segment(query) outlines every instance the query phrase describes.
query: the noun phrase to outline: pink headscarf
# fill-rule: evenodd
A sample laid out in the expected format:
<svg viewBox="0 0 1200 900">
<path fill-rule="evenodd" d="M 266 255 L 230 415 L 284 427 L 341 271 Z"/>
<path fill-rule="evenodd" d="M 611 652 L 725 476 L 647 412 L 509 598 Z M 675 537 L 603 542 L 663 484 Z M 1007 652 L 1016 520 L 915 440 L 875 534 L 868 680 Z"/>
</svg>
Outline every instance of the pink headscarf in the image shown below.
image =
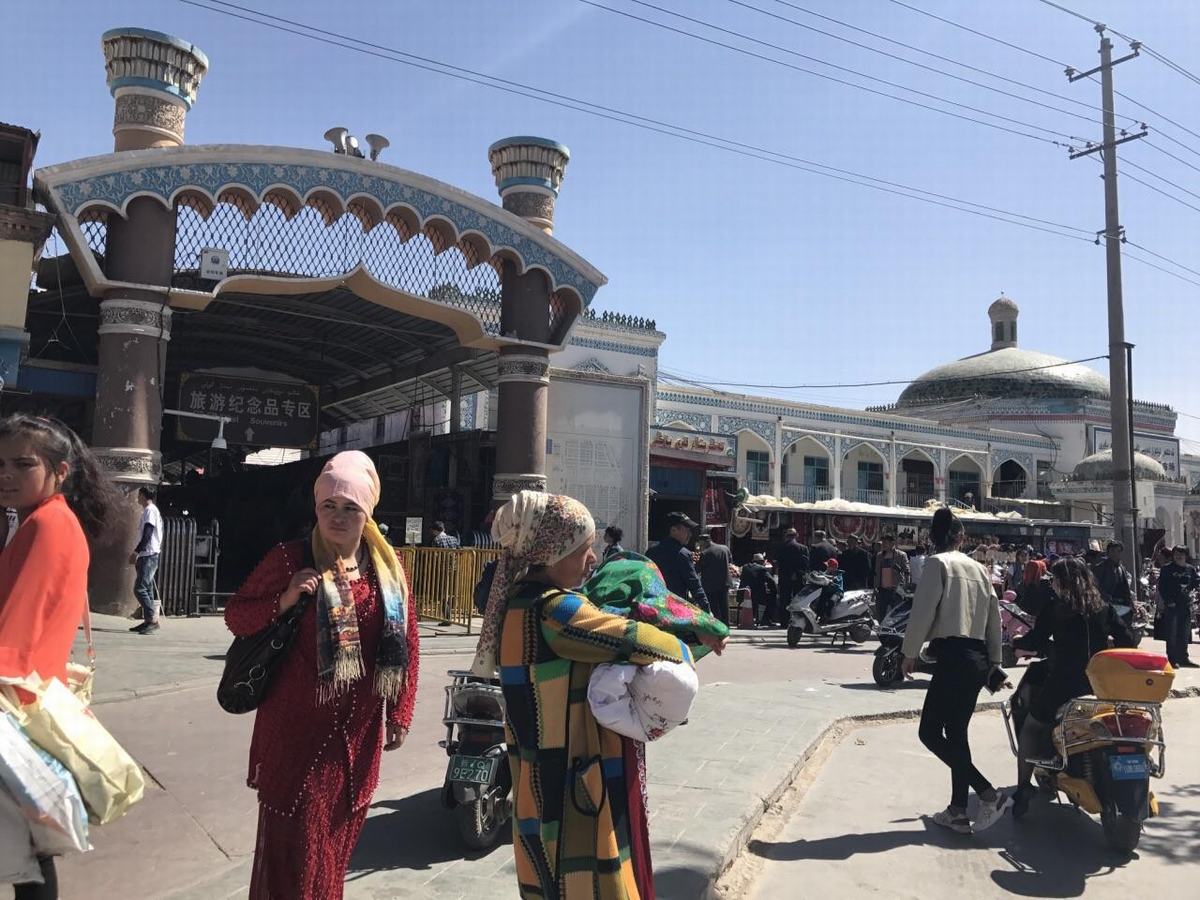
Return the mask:
<svg viewBox="0 0 1200 900">
<path fill-rule="evenodd" d="M 355 503 L 370 517 L 380 498 L 380 481 L 373 462 L 365 453 L 357 450 L 340 452 L 329 460 L 314 483 L 314 498 L 317 505 L 333 497 L 342 497 Z"/>
</svg>

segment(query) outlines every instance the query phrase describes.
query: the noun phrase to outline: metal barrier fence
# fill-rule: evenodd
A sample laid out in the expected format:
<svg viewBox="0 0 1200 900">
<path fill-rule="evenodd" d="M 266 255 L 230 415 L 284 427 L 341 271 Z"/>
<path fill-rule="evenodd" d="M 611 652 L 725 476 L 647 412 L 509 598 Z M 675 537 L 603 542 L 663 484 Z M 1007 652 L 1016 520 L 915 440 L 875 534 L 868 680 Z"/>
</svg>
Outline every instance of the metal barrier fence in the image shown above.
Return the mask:
<svg viewBox="0 0 1200 900">
<path fill-rule="evenodd" d="M 470 548 L 450 549 L 405 547 L 398 550 L 417 603 L 419 618 L 465 626 L 470 634 L 475 611 L 473 600 L 474 590 L 487 563 L 499 558 L 501 551 Z"/>
<path fill-rule="evenodd" d="M 157 572 L 157 584 L 162 614 L 170 616 L 191 615 L 198 614 L 195 591 L 195 566 L 196 520 L 189 517 L 163 517 L 163 535 L 159 568 Z"/>
</svg>

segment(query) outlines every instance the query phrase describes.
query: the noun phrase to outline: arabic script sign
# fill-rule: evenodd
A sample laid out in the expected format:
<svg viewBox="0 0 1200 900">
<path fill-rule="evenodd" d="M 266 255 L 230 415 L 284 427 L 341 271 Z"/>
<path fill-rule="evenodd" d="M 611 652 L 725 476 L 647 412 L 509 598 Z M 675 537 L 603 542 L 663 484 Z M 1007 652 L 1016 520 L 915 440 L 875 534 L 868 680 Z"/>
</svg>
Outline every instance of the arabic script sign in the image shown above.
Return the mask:
<svg viewBox="0 0 1200 900">
<path fill-rule="evenodd" d="M 1180 477 L 1179 438 L 1153 436 L 1134 432 L 1134 448 L 1137 452 L 1147 455 L 1162 464 L 1168 476 L 1172 478 Z M 1109 449 L 1111 445 L 1111 429 L 1103 426 L 1092 426 L 1092 453 Z"/>
<path fill-rule="evenodd" d="M 200 373 L 182 373 L 180 380 L 178 408 L 183 411 L 230 418 L 224 429 L 224 436 L 230 445 L 262 447 L 307 448 L 315 446 L 318 433 L 319 390 L 317 386 L 300 383 L 266 381 Z M 217 421 L 177 417 L 177 436 L 183 441 L 209 442 L 217 435 Z"/>
</svg>

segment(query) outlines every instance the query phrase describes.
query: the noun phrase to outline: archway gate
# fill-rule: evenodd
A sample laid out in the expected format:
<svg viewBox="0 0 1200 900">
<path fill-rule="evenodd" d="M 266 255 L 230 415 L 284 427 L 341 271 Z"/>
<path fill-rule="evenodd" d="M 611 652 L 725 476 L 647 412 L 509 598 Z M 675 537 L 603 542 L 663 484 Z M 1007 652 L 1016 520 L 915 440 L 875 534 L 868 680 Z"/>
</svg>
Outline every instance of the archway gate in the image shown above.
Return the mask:
<svg viewBox="0 0 1200 900">
<path fill-rule="evenodd" d="M 188 370 L 255 367 L 319 386 L 321 421 L 335 426 L 407 407 L 422 390 L 457 399 L 464 381 L 499 395 L 494 496 L 545 486 L 545 423 L 550 352 L 565 346 L 571 327 L 606 278 L 552 235 L 554 204 L 570 152 L 545 138 L 519 137 L 496 142 L 487 152 L 504 208 L 432 178 L 347 153 L 248 145 L 183 146 L 184 122 L 209 64 L 206 56 L 184 40 L 141 29 L 120 29 L 103 35 L 109 87 L 115 99 L 115 152 L 42 168 L 33 183 L 69 250 L 68 284 L 54 300 L 94 306 L 97 361 L 92 441 L 110 472 L 128 488 L 160 480 L 163 394 Z M 91 582 L 99 608 L 123 606 L 131 575 L 124 564 L 133 527 L 113 536 L 114 554 L 101 554 Z"/>
</svg>

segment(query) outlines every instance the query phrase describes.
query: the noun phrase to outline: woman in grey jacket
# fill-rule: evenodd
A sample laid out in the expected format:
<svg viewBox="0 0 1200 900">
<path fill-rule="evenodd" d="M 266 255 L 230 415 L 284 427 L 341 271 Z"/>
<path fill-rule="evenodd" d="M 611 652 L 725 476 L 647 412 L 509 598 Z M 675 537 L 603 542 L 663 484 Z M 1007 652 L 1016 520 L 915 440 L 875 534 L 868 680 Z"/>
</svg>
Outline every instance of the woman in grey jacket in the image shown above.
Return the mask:
<svg viewBox="0 0 1200 900">
<path fill-rule="evenodd" d="M 903 674 L 911 676 L 923 643 L 936 640 L 936 664 L 923 707 L 919 731 L 921 742 L 952 770 L 952 792 L 949 807 L 931 817 L 935 823 L 961 833 L 981 832 L 997 822 L 1012 800 L 1001 793 L 973 766 L 967 731 L 980 692 L 1001 662 L 1001 639 L 998 602 L 989 575 L 981 564 L 959 551 L 964 537 L 964 528 L 948 508 L 937 509 L 930 530 L 935 553 L 927 558 L 916 594 L 903 646 Z M 968 789 L 973 789 L 981 800 L 974 824 L 967 816 Z"/>
</svg>

